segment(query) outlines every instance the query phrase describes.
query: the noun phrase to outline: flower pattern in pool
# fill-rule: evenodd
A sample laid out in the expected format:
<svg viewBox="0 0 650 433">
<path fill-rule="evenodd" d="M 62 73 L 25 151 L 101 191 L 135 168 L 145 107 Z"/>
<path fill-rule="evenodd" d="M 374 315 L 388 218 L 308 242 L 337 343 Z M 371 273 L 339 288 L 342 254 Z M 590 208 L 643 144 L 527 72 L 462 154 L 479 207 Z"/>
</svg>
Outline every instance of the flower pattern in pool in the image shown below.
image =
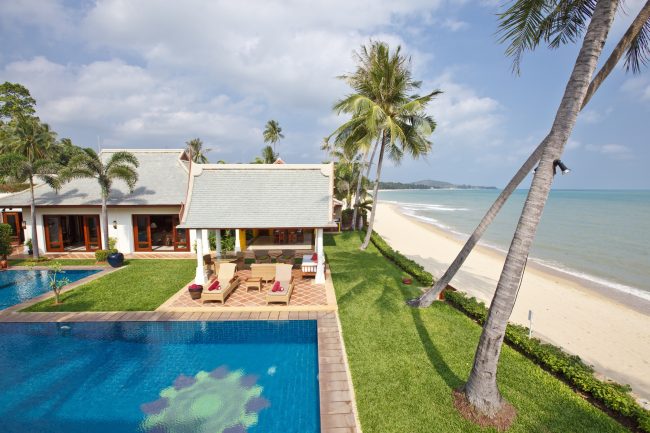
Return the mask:
<svg viewBox="0 0 650 433">
<path fill-rule="evenodd" d="M 9 307 L 26 301 L 37 296 L 50 291 L 48 275 L 51 271 L 43 270 L 7 270 L 0 273 L 0 309 L 4 309 Z M 99 272 L 97 269 L 86 269 L 82 270 L 65 270 L 61 272 L 61 276 L 67 278 L 71 283 Z"/>
<path fill-rule="evenodd" d="M 234 321 L 230 322 L 164 322 L 0 323 L 0 370 L 5 372 L 0 378 L 0 417 L 5 433 L 35 431 L 82 433 L 92 432 L 207 433 L 315 433 L 320 432 L 316 321 Z"/>
</svg>

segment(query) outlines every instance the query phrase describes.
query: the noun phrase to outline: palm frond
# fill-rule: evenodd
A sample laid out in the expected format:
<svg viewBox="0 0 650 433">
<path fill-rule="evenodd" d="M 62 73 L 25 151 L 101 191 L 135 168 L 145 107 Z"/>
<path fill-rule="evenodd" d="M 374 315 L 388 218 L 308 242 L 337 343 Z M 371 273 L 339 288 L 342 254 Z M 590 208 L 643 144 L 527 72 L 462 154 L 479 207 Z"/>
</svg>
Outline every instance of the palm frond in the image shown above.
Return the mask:
<svg viewBox="0 0 650 433">
<path fill-rule="evenodd" d="M 631 71 L 635 74 L 640 73 L 641 67 L 646 65 L 650 59 L 650 19 L 648 19 L 643 26 L 636 37 L 633 40 L 630 47 L 626 53 L 624 64 L 626 71 Z"/>
<path fill-rule="evenodd" d="M 107 171 L 107 177 L 111 179 L 117 179 L 121 180 L 126 183 L 131 193 L 134 191 L 138 178 L 138 174 L 136 170 L 130 165 L 122 164 L 117 165 L 112 165 Z"/>
<path fill-rule="evenodd" d="M 140 166 L 137 157 L 133 153 L 125 151 L 120 151 L 112 154 L 109 160 L 105 165 L 105 169 L 107 172 L 110 171 L 113 166 L 124 165 L 128 165 L 132 166 L 136 168 Z"/>
</svg>

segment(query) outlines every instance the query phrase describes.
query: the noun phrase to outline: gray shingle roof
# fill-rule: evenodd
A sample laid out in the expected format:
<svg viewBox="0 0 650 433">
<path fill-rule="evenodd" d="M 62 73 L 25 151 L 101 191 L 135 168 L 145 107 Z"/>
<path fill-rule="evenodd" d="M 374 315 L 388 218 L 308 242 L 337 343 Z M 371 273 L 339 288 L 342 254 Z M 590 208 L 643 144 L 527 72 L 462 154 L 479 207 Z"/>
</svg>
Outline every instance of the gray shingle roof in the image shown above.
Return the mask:
<svg viewBox="0 0 650 433">
<path fill-rule="evenodd" d="M 303 227 L 325 227 L 332 226 L 332 184 L 333 169 L 331 164 L 295 165 L 288 164 L 276 165 L 232 164 L 234 165 L 212 165 L 194 166 L 188 201 L 180 227 L 189 228 L 280 228 Z"/>
<path fill-rule="evenodd" d="M 140 164 L 138 171 L 139 179 L 132 194 L 129 193 L 128 188 L 122 181 L 115 181 L 108 201 L 109 205 L 135 206 L 140 205 L 179 205 L 184 202 L 187 191 L 188 173 L 181 159 L 184 150 L 157 150 L 127 149 L 137 157 Z M 35 188 L 36 206 L 92 206 L 101 204 L 100 188 L 94 179 L 75 179 L 62 187 L 58 194 L 46 185 L 41 185 Z M 26 207 L 30 205 L 30 194 L 28 190 L 0 197 L 0 207 Z M 114 150 L 103 150 L 101 155 L 108 158 Z"/>
</svg>

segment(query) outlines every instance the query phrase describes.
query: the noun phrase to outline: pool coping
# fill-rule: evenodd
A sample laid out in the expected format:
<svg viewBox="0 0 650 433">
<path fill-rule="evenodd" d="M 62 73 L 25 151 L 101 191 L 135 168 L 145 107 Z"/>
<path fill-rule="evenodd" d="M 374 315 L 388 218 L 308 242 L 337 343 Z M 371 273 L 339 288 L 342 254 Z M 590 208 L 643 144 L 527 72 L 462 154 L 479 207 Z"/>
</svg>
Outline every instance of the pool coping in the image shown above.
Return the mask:
<svg viewBox="0 0 650 433">
<path fill-rule="evenodd" d="M 80 286 L 114 272 L 126 268 L 125 266 L 114 268 L 96 265 L 77 265 L 73 266 L 62 266 L 61 271 L 72 270 L 98 270 L 98 272 L 71 283 L 63 287 L 60 293 L 61 295 Z M 55 297 L 51 289 L 41 294 L 25 301 L 0 310 L 0 316 L 6 312 L 15 312 L 47 299 Z M 16 270 L 52 270 L 49 266 L 13 266 L 7 271 Z M 22 314 L 31 314 L 31 312 L 21 313 Z"/>
<path fill-rule="evenodd" d="M 361 433 L 355 400 L 355 396 L 338 314 L 334 311 L 275 311 L 231 312 L 225 311 L 189 312 L 159 311 L 77 312 L 19 312 L 6 309 L 0 312 L 0 322 L 26 323 L 49 322 L 103 322 L 126 321 L 226 321 L 257 320 L 316 320 L 317 324 L 320 412 L 321 433 Z M 19 304 L 23 309 L 25 304 Z"/>
</svg>

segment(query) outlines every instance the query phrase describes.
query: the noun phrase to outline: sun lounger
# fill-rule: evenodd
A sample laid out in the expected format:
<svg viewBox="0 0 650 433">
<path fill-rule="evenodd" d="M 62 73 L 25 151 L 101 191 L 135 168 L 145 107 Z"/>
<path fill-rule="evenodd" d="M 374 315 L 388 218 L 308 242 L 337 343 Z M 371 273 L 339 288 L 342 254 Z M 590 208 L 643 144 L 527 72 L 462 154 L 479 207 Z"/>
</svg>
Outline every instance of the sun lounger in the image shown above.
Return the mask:
<svg viewBox="0 0 650 433">
<path fill-rule="evenodd" d="M 276 273 L 274 281 L 270 288 L 268 289 L 266 297 L 267 304 L 280 302 L 288 305 L 294 287 L 294 283 L 292 273 L 292 266 L 287 264 L 276 264 Z"/>
<path fill-rule="evenodd" d="M 232 291 L 239 286 L 239 280 L 235 275 L 236 267 L 236 263 L 221 263 L 219 267 L 217 278 L 213 280 L 208 284 L 208 288 L 203 291 L 201 298 L 203 302 L 210 301 L 215 301 L 220 302 L 223 304 Z M 220 286 L 214 290 L 209 289 L 218 282 Z"/>
<path fill-rule="evenodd" d="M 315 277 L 317 270 L 317 261 L 313 260 L 313 253 L 303 255 L 302 260 L 301 268 L 303 276 Z"/>
</svg>

